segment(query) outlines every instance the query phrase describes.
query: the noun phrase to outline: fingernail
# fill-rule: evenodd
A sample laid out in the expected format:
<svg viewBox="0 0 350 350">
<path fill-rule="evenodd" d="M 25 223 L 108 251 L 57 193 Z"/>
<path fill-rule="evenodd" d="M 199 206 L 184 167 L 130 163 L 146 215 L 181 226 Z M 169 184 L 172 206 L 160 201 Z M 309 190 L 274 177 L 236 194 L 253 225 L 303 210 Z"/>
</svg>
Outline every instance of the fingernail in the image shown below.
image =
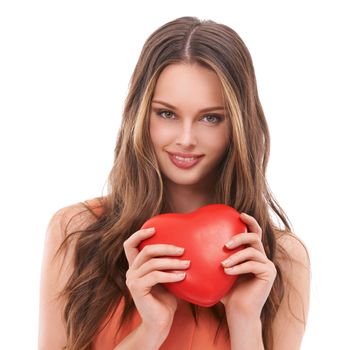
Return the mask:
<svg viewBox="0 0 350 350">
<path fill-rule="evenodd" d="M 231 248 L 233 246 L 234 242 L 235 241 L 231 240 L 229 241 L 224 245 L 228 248 Z"/>
<path fill-rule="evenodd" d="M 229 264 L 230 260 L 231 259 L 227 259 L 221 262 L 223 266 L 227 266 Z"/>
<path fill-rule="evenodd" d="M 149 228 L 148 229 L 147 227 L 146 232 L 155 232 L 155 228 L 153 227 Z"/>
<path fill-rule="evenodd" d="M 181 253 L 184 252 L 184 248 L 177 248 L 176 251 L 177 253 Z"/>
</svg>

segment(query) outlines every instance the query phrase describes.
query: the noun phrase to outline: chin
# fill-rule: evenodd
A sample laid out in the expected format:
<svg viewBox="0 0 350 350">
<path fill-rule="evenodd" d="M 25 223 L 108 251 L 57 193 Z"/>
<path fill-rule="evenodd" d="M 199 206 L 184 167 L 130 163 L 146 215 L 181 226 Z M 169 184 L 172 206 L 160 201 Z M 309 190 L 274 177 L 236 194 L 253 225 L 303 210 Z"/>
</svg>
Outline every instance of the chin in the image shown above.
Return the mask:
<svg viewBox="0 0 350 350">
<path fill-rule="evenodd" d="M 172 176 L 168 176 L 167 174 L 163 174 L 167 181 L 168 181 L 178 185 L 185 185 L 183 186 L 190 185 L 195 185 L 199 183 L 199 182 L 203 180 L 198 174 L 190 174 L 192 175 L 187 174 L 175 176 L 172 173 Z"/>
</svg>

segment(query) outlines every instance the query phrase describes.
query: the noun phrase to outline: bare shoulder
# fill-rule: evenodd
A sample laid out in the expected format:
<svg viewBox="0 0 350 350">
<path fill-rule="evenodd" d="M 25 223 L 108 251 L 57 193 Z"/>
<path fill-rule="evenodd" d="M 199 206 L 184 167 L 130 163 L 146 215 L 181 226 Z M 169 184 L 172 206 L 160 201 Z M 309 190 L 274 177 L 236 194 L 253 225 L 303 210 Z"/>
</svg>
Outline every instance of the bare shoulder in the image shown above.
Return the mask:
<svg viewBox="0 0 350 350">
<path fill-rule="evenodd" d="M 52 238 L 52 236 L 58 236 L 55 238 L 61 238 L 68 225 L 71 221 L 74 226 L 80 226 L 79 223 L 81 224 L 84 219 L 84 213 L 86 213 L 86 210 L 82 204 L 83 203 L 75 203 L 77 204 L 72 204 L 61 208 L 54 212 L 52 216 L 49 221 L 46 233 L 48 238 Z"/>
<path fill-rule="evenodd" d="M 281 264 L 285 269 L 294 267 L 289 261 L 285 259 L 283 252 L 286 252 L 290 257 L 294 264 L 302 266 L 310 270 L 310 258 L 309 254 L 308 249 L 304 241 L 294 233 L 289 231 L 276 231 L 277 254 L 277 258 Z"/>
<path fill-rule="evenodd" d="M 95 214 L 83 203 L 96 203 L 96 199 L 77 203 L 65 206 L 54 212 L 47 225 L 41 268 L 40 292 L 39 328 L 38 345 L 40 350 L 52 349 L 50 350 L 60 349 L 65 345 L 66 337 L 66 333 L 63 318 L 63 303 L 58 297 L 66 284 L 73 271 L 73 261 L 76 241 L 79 235 L 70 234 L 81 231 L 97 220 Z M 66 244 L 60 252 L 58 251 L 64 241 L 69 235 L 70 237 Z"/>
<path fill-rule="evenodd" d="M 295 349 L 300 348 L 308 317 L 310 292 L 310 279 L 311 273 L 309 252 L 304 242 L 294 233 L 285 231 L 276 233 L 276 240 L 277 246 L 276 259 L 279 265 L 283 278 L 285 292 L 280 306 L 273 322 L 274 344 L 274 348 L 281 349 Z"/>
<path fill-rule="evenodd" d="M 93 223 L 100 215 L 104 210 L 105 197 L 95 197 L 84 201 L 68 205 L 59 209 L 55 212 L 53 214 L 49 221 L 46 233 L 46 242 L 61 240 L 74 231 L 81 230 Z"/>
</svg>

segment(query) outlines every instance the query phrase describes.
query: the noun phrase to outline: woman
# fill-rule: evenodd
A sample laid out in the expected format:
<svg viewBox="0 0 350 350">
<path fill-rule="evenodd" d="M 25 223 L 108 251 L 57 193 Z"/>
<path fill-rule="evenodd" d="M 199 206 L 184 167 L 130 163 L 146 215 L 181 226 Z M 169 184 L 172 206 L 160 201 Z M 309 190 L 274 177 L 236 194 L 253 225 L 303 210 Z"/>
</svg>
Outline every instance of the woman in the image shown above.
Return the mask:
<svg viewBox="0 0 350 350">
<path fill-rule="evenodd" d="M 201 21 L 194 17 L 182 17 L 167 23 L 158 29 L 147 39 L 133 74 L 115 150 L 115 163 L 110 173 L 108 195 L 65 207 L 56 212 L 49 223 L 42 267 L 39 345 L 40 349 L 218 349 L 299 349 L 306 324 L 309 301 L 309 260 L 306 248 L 291 230 L 286 216 L 270 192 L 265 177 L 270 145 L 268 128 L 258 96 L 254 69 L 249 52 L 237 33 L 227 26 L 209 20 Z M 232 249 L 246 243 L 246 248 L 232 255 L 222 267 L 225 273 L 240 275 L 231 289 L 214 307 L 204 308 L 181 300 L 165 289 L 160 283 L 174 283 L 183 279 L 188 265 L 181 257 L 181 247 L 169 245 L 149 245 L 139 253 L 138 244 L 155 233 L 139 229 L 146 220 L 160 213 L 188 213 L 210 203 L 223 203 L 237 209 L 248 228 L 248 233 L 234 237 L 228 247 Z M 272 212 L 284 223 L 283 229 L 273 223 Z"/>
</svg>

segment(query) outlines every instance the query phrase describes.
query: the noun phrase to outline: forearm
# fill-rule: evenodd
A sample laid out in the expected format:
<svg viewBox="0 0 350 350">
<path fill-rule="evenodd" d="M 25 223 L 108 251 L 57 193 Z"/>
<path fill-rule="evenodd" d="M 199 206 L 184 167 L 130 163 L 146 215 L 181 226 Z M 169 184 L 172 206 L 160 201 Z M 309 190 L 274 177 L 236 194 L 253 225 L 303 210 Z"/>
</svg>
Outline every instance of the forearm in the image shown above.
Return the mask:
<svg viewBox="0 0 350 350">
<path fill-rule="evenodd" d="M 227 319 L 230 335 L 231 349 L 238 350 L 264 350 L 262 335 L 262 326 L 260 318 L 251 318 L 243 317 L 237 314 L 231 313 L 226 313 Z"/>
<path fill-rule="evenodd" d="M 141 349 L 148 350 L 155 350 L 159 349 L 159 348 L 166 338 L 169 332 L 163 332 L 159 330 L 152 330 L 146 329 L 142 324 L 132 331 L 128 336 L 124 338 L 122 342 L 116 346 L 113 350 L 137 350 Z"/>
</svg>

